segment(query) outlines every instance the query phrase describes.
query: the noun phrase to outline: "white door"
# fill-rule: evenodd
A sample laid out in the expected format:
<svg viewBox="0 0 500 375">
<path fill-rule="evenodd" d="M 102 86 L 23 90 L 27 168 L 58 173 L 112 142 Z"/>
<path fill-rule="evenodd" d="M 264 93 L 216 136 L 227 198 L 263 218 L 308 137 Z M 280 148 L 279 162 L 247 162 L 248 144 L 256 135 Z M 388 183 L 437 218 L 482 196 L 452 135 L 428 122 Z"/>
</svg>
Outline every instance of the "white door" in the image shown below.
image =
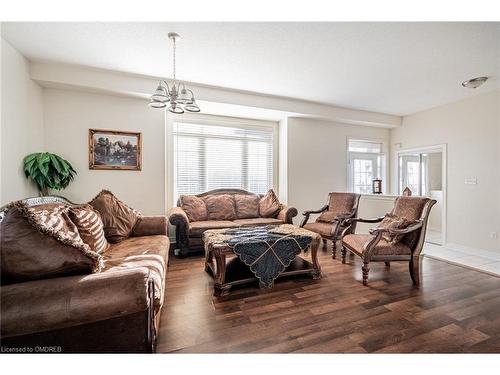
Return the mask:
<svg viewBox="0 0 500 375">
<path fill-rule="evenodd" d="M 362 153 L 350 152 L 350 158 L 349 162 L 350 168 L 350 182 L 351 188 L 354 193 L 365 194 L 372 194 L 372 181 L 377 178 L 379 178 L 378 173 L 378 159 L 380 156 L 376 154 Z"/>
</svg>

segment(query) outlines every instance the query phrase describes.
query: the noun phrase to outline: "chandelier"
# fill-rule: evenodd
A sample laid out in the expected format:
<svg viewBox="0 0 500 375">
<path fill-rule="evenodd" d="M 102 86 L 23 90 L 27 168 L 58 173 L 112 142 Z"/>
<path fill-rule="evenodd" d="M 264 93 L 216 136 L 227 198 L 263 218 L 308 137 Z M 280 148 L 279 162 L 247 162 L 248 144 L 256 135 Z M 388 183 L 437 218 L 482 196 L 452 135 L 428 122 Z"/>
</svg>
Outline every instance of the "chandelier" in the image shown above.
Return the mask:
<svg viewBox="0 0 500 375">
<path fill-rule="evenodd" d="M 176 80 L 176 41 L 181 38 L 177 33 L 171 32 L 167 36 L 173 41 L 173 81 L 170 86 L 167 81 L 161 80 L 148 105 L 153 108 L 164 108 L 168 106 L 168 111 L 177 114 L 181 114 L 186 111 L 191 112 L 200 112 L 200 109 L 197 104 L 192 90 L 186 88 L 184 83 Z"/>
</svg>

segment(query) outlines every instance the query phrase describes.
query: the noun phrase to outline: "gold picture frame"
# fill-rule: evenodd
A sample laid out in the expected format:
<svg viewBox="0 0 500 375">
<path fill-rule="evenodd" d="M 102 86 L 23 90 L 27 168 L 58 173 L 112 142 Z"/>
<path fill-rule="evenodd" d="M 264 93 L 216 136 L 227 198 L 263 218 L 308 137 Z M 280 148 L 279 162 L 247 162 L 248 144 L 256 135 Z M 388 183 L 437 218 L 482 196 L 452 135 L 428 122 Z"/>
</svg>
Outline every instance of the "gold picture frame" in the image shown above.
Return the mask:
<svg viewBox="0 0 500 375">
<path fill-rule="evenodd" d="M 135 170 L 140 171 L 142 168 L 142 136 L 140 132 L 118 131 L 98 129 L 89 129 L 89 169 L 94 170 Z"/>
</svg>

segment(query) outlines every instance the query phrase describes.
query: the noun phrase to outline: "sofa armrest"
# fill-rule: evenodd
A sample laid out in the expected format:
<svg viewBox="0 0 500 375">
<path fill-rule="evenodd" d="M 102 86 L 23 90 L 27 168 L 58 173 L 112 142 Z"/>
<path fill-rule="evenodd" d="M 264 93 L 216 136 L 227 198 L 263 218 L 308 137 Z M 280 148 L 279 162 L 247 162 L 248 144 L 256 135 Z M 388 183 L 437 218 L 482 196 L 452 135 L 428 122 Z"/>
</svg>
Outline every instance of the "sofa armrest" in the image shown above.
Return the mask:
<svg viewBox="0 0 500 375">
<path fill-rule="evenodd" d="M 298 212 L 296 208 L 292 207 L 287 207 L 286 205 L 282 205 L 282 207 L 277 216 L 278 219 L 285 223 L 289 224 L 293 224 L 293 217 L 297 216 Z"/>
<path fill-rule="evenodd" d="M 161 216 L 144 216 L 137 226 L 135 227 L 133 232 L 132 232 L 131 236 L 136 237 L 140 236 L 161 235 L 167 235 L 168 229 L 168 221 L 166 216 L 159 215 Z"/>
<path fill-rule="evenodd" d="M 137 268 L 75 276 L 38 280 L 1 286 L 1 334 L 2 338 L 36 333 L 81 325 L 129 315 L 140 312 L 147 312 L 153 308 L 152 296 L 153 292 L 148 269 L 144 267 Z"/>
<path fill-rule="evenodd" d="M 170 223 L 175 226 L 176 248 L 180 249 L 183 255 L 183 249 L 187 248 L 189 244 L 189 220 L 185 211 L 180 207 L 174 207 L 170 209 L 168 214 Z"/>
<path fill-rule="evenodd" d="M 187 215 L 185 211 L 180 207 L 174 207 L 169 210 L 168 214 L 169 220 L 171 224 L 176 226 L 181 225 L 185 225 L 187 228 L 189 225 L 189 220 Z"/>
</svg>

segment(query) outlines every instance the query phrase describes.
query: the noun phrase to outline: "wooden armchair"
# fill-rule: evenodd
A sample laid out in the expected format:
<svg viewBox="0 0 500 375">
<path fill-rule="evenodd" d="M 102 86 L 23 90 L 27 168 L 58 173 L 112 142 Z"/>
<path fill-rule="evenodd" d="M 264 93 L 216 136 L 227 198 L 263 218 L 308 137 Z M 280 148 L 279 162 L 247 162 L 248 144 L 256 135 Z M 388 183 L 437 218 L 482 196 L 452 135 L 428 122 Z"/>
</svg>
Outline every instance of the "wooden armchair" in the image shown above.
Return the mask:
<svg viewBox="0 0 500 375">
<path fill-rule="evenodd" d="M 333 244 L 332 257 L 336 259 L 336 241 L 340 239 L 340 235 L 345 228 L 344 221 L 347 219 L 356 217 L 359 203 L 360 195 L 351 193 L 341 193 L 333 192 L 329 194 L 329 199 L 326 205 L 317 210 L 303 211 L 304 218 L 300 226 L 316 233 L 320 234 L 323 240 L 323 245 L 326 249 L 327 240 L 331 240 Z M 311 214 L 321 214 L 314 223 L 307 223 Z M 351 223 L 350 229 L 347 233 L 353 233 L 355 229 L 355 223 Z"/>
<path fill-rule="evenodd" d="M 399 229 L 379 227 L 371 229 L 369 234 L 352 234 L 350 227 L 357 222 L 370 223 L 380 223 L 385 217 L 370 219 L 353 218 L 345 220 L 346 227 L 343 232 L 341 244 L 342 263 L 346 263 L 346 252 L 350 252 L 361 257 L 363 261 L 362 272 L 364 286 L 368 283 L 369 263 L 375 261 L 384 261 L 388 267 L 391 261 L 409 261 L 409 272 L 415 286 L 420 287 L 421 253 L 424 242 L 428 218 L 432 207 L 437 202 L 428 198 L 418 197 L 401 196 L 396 199 L 394 207 L 390 214 L 396 217 L 405 219 L 412 224 L 403 229 Z M 387 241 L 386 235 L 401 236 L 399 242 Z"/>
</svg>

